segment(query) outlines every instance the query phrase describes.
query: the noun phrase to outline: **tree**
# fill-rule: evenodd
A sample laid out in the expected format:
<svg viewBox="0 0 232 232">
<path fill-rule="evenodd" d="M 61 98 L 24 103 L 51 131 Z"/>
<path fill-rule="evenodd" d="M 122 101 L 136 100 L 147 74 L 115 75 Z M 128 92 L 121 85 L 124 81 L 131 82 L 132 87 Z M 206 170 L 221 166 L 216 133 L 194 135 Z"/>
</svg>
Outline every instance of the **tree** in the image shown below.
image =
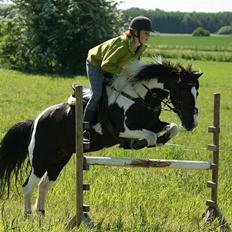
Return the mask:
<svg viewBox="0 0 232 232">
<path fill-rule="evenodd" d="M 192 36 L 210 36 L 210 32 L 207 30 L 201 27 L 199 27 L 193 31 Z"/>
<path fill-rule="evenodd" d="M 88 49 L 106 39 L 115 35 L 118 31 L 119 26 L 121 22 L 121 15 L 119 10 L 117 10 L 117 2 L 106 0 L 53 0 L 15 0 L 15 27 L 20 34 L 12 34 L 8 41 L 8 46 L 14 42 L 15 50 L 12 49 L 10 55 L 12 58 L 11 62 L 15 68 L 32 71 L 44 71 L 48 72 L 53 71 L 76 71 L 79 67 L 84 65 Z M 18 42 L 15 44 L 16 36 Z M 3 51 L 8 49 L 3 47 Z"/>
<path fill-rule="evenodd" d="M 232 25 L 227 25 L 229 26 L 224 26 L 220 28 L 217 32 L 217 34 L 219 34 L 232 35 Z"/>
</svg>

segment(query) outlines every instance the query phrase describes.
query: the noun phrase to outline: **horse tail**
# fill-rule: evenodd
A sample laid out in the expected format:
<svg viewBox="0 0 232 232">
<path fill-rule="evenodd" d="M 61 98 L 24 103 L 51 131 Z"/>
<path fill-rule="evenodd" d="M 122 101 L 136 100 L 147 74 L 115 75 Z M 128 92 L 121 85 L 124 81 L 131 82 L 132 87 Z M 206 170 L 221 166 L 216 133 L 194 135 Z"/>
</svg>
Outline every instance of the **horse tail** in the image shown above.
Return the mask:
<svg viewBox="0 0 232 232">
<path fill-rule="evenodd" d="M 10 180 L 13 174 L 15 178 L 15 186 L 19 178 L 23 179 L 22 178 L 22 173 L 20 170 L 23 163 L 27 156 L 28 152 L 28 145 L 32 129 L 33 121 L 29 120 L 25 120 L 17 123 L 11 127 L 5 135 L 0 143 L 0 198 L 7 194 L 7 198 L 9 197 L 10 187 Z M 5 193 L 5 189 L 8 191 Z"/>
</svg>

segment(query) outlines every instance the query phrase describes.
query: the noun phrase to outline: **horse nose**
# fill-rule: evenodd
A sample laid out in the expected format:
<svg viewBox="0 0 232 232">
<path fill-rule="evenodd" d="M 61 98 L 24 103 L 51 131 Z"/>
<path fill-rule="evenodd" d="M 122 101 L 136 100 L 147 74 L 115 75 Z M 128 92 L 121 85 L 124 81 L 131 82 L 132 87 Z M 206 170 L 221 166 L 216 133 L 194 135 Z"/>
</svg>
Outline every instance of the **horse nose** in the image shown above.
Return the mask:
<svg viewBox="0 0 232 232">
<path fill-rule="evenodd" d="M 193 128 L 194 126 L 194 128 L 198 126 L 198 120 L 197 115 L 194 115 Z"/>
<path fill-rule="evenodd" d="M 196 119 L 193 124 L 193 128 L 196 128 L 198 125 L 198 121 Z"/>
<path fill-rule="evenodd" d="M 198 122 L 196 121 L 195 121 L 190 125 L 183 125 L 183 126 L 187 131 L 191 131 L 198 126 Z"/>
</svg>

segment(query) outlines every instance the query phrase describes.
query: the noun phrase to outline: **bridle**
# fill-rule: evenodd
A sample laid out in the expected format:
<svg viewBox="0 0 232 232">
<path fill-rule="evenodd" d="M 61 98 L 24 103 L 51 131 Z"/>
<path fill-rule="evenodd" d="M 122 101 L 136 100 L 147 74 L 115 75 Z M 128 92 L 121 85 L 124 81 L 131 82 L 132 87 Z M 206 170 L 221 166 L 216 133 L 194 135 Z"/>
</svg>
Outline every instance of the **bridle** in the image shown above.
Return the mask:
<svg viewBox="0 0 232 232">
<path fill-rule="evenodd" d="M 171 106 L 174 104 L 172 104 L 170 96 L 167 96 L 169 97 L 165 100 L 166 99 L 162 100 L 163 106 L 169 108 L 167 109 L 162 109 L 166 111 L 172 110 L 170 111 L 172 111 L 178 115 L 179 115 L 180 118 L 184 118 L 183 117 L 182 113 L 180 109 L 182 105 L 184 105 L 182 100 L 176 101 L 177 103 L 180 107 L 178 107 L 178 108 L 174 106 L 175 107 Z M 193 113 L 194 115 L 198 115 L 198 108 L 196 107 L 194 107 L 194 111 Z M 189 108 L 188 104 L 187 106 L 186 104 L 185 108 Z"/>
<path fill-rule="evenodd" d="M 159 99 L 162 104 L 163 102 L 163 107 L 167 107 L 168 109 L 163 108 L 160 110 L 165 111 L 172 111 L 177 114 L 181 115 L 181 113 L 180 109 L 176 109 L 178 108 L 172 106 L 170 95 L 168 94 L 166 98 L 162 99 Z M 151 93 L 152 97 L 153 95 L 151 89 L 149 89 L 145 84 L 141 84 L 146 88 L 147 91 Z M 162 90 L 168 92 L 170 91 L 167 90 Z M 182 101 L 179 102 L 182 103 Z M 157 96 L 156 97 L 157 99 Z"/>
</svg>

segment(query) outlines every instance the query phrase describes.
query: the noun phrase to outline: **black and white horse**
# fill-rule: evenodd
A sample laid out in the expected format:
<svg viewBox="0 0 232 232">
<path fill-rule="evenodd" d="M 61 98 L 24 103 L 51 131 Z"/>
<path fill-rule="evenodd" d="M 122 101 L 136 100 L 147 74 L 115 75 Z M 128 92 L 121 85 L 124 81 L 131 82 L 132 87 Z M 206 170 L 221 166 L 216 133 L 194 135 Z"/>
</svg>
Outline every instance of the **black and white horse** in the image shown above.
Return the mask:
<svg viewBox="0 0 232 232">
<path fill-rule="evenodd" d="M 184 128 L 191 130 L 197 126 L 197 112 L 196 101 L 198 93 L 199 84 L 198 79 L 201 74 L 193 70 L 189 67 L 185 69 L 179 65 L 172 65 L 168 63 L 147 63 L 140 61 L 132 63 L 118 76 L 112 78 L 106 87 L 107 104 L 101 115 L 100 120 L 90 129 L 91 135 L 91 146 L 90 151 L 94 151 L 120 143 L 122 147 L 132 148 L 151 147 L 164 144 L 179 132 L 176 124 L 162 121 L 159 118 L 161 111 L 161 105 L 166 105 L 178 115 Z M 23 170 L 22 165 L 27 156 L 31 165 L 31 172 L 27 179 L 23 185 L 24 197 L 24 211 L 26 215 L 31 214 L 31 197 L 35 186 L 39 185 L 39 190 L 38 197 L 35 204 L 35 211 L 44 214 L 44 207 L 45 197 L 50 187 L 75 151 L 75 107 L 71 97 L 67 102 L 51 106 L 43 111 L 34 121 L 28 120 L 22 121 L 12 126 L 1 141 L 0 152 L 0 196 L 9 196 L 10 184 L 13 176 L 18 180 Z M 83 107 L 84 108 L 89 97 L 85 95 Z"/>
</svg>

